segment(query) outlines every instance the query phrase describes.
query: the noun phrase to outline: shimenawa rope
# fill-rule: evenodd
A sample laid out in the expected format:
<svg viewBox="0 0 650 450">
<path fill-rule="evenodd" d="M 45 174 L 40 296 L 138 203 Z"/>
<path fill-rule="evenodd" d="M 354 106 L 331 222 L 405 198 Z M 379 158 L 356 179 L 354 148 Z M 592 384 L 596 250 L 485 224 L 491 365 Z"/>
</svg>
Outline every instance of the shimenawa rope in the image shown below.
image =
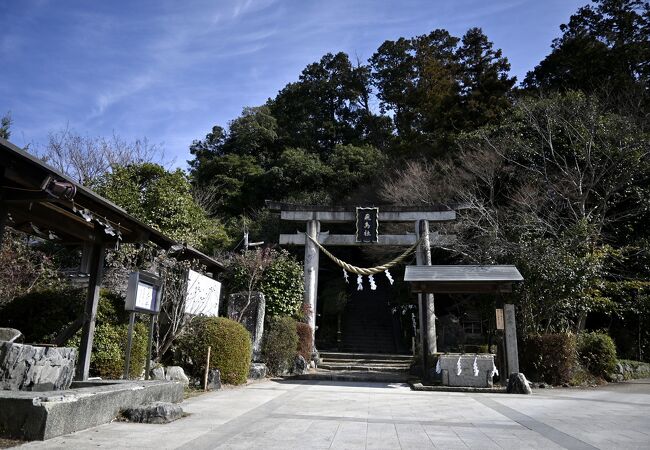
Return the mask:
<svg viewBox="0 0 650 450">
<path fill-rule="evenodd" d="M 355 274 L 369 276 L 383 272 L 400 263 L 415 250 L 422 240 L 421 238 L 407 250 L 394 259 L 382 265 L 369 268 L 363 268 L 351 265 L 339 259 L 331 253 L 316 240 L 306 233 L 305 234 L 308 238 L 317 245 L 320 250 L 324 253 L 335 263 L 346 271 Z"/>
</svg>

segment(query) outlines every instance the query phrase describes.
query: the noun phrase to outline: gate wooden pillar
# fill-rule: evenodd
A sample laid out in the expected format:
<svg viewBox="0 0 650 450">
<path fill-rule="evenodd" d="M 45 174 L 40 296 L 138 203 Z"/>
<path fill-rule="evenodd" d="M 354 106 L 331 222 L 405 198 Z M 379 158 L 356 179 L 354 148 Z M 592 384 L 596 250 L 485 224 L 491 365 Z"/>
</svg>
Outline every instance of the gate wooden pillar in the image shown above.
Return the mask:
<svg viewBox="0 0 650 450">
<path fill-rule="evenodd" d="M 311 315 L 309 319 L 309 323 L 312 328 L 312 331 L 315 335 L 316 327 L 317 289 L 318 285 L 319 257 L 319 250 L 315 243 L 309 239 L 305 239 L 305 246 L 304 271 L 304 304 L 308 305 L 311 309 Z M 319 240 L 320 226 L 320 222 L 317 220 L 307 220 L 306 234 L 315 240 Z"/>
</svg>

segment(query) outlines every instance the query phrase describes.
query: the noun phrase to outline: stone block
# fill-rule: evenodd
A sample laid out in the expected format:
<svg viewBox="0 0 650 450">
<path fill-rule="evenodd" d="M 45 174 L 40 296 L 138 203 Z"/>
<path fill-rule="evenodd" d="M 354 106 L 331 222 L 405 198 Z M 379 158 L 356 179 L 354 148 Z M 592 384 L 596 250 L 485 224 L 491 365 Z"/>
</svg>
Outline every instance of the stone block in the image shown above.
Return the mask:
<svg viewBox="0 0 650 450">
<path fill-rule="evenodd" d="M 23 341 L 23 337 L 22 333 L 18 330 L 13 328 L 0 328 L 0 341 L 5 341 L 9 342 L 20 343 Z"/>
<path fill-rule="evenodd" d="M 297 375 L 301 375 L 305 374 L 309 372 L 309 368 L 308 364 L 302 355 L 297 355 L 294 360 L 294 366 L 293 364 L 292 374 Z"/>
<path fill-rule="evenodd" d="M 266 377 L 268 370 L 265 364 L 263 363 L 252 363 L 250 367 L 249 374 L 248 378 L 251 379 L 257 380 L 258 379 L 262 379 Z"/>
<path fill-rule="evenodd" d="M 151 379 L 156 380 L 165 380 L 165 370 L 163 366 L 158 366 L 151 370 L 150 375 Z"/>
<path fill-rule="evenodd" d="M 184 372 L 181 366 L 170 366 L 166 368 L 165 375 L 165 379 L 169 381 L 177 381 L 182 383 L 183 385 L 188 386 L 189 384 L 189 379 Z"/>
<path fill-rule="evenodd" d="M 220 373 L 219 369 L 211 369 L 208 373 L 208 381 L 207 388 L 210 390 L 218 390 L 222 388 Z"/>
<path fill-rule="evenodd" d="M 180 405 L 166 402 L 154 402 L 127 409 L 122 413 L 130 422 L 159 424 L 168 423 L 177 420 L 183 416 L 183 411 Z"/>
<path fill-rule="evenodd" d="M 6 342 L 0 342 L 0 390 L 18 390 L 39 391 L 67 389 L 71 383 L 75 372 L 76 350 L 72 348 L 58 347 L 45 347 Z"/>
<path fill-rule="evenodd" d="M 508 393 L 519 394 L 532 394 L 532 390 L 529 383 L 523 373 L 511 373 L 508 380 L 507 391 Z"/>
<path fill-rule="evenodd" d="M 253 356 L 253 361 L 259 361 L 261 354 L 261 347 L 264 328 L 265 308 L 265 298 L 262 292 L 251 292 L 249 297 L 249 292 L 242 292 L 231 294 L 228 301 L 227 314 L 230 319 L 240 322 L 250 333 L 252 338 Z"/>
<path fill-rule="evenodd" d="M 43 440 L 70 433 L 110 422 L 122 411 L 143 404 L 158 401 L 177 403 L 183 401 L 183 387 L 181 383 L 164 381 L 99 380 L 81 382 L 73 381 L 70 389 L 63 391 L 37 392 L 21 391 L 0 391 L 0 428 L 6 436 L 30 440 Z"/>
<path fill-rule="evenodd" d="M 490 354 L 440 354 L 439 359 L 443 385 L 462 387 L 472 387 L 485 388 L 493 386 L 492 379 L 492 372 L 494 365 L 494 355 Z M 478 369 L 478 375 L 475 375 L 473 365 L 476 358 Z M 457 367 L 459 356 L 460 360 L 461 371 L 459 376 Z"/>
</svg>

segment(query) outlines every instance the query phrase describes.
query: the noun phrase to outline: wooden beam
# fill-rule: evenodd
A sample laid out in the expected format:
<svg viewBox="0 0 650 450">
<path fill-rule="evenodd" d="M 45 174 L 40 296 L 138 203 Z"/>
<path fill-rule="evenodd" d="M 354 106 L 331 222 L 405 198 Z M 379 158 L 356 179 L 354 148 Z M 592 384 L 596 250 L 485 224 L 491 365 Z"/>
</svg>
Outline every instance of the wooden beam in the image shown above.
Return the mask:
<svg viewBox="0 0 650 450">
<path fill-rule="evenodd" d="M 92 253 L 90 257 L 90 276 L 85 306 L 83 321 L 83 328 L 79 350 L 78 364 L 76 370 L 76 380 L 87 380 L 89 375 L 90 362 L 94 336 L 95 326 L 101 283 L 103 275 L 103 268 L 105 253 L 105 246 L 102 244 L 94 244 L 92 248 Z"/>
<path fill-rule="evenodd" d="M 507 293 L 512 292 L 512 283 L 508 282 L 437 282 L 413 281 L 411 284 L 412 291 L 418 293 L 428 293 L 461 294 L 465 293 L 469 294 L 494 293 Z"/>
<path fill-rule="evenodd" d="M 356 220 L 355 213 L 351 211 L 327 211 L 283 210 L 280 214 L 281 220 L 306 222 L 312 220 L 317 220 L 323 223 L 334 223 L 353 222 Z M 456 219 L 456 211 L 382 211 L 380 207 L 379 216 L 379 222 L 407 222 L 417 220 L 425 220 L 437 222 L 452 221 Z"/>
<path fill-rule="evenodd" d="M 407 246 L 414 245 L 417 239 L 415 234 L 393 235 L 379 235 L 377 243 L 364 243 L 356 242 L 356 235 L 340 235 L 321 232 L 319 235 L 319 243 L 323 245 L 340 246 Z M 281 234 L 279 240 L 280 245 L 305 245 L 306 238 L 304 233 L 299 232 L 295 234 Z M 455 235 L 442 235 L 435 232 L 429 234 L 430 240 L 430 245 L 434 247 L 437 245 L 447 245 L 455 241 Z"/>
</svg>

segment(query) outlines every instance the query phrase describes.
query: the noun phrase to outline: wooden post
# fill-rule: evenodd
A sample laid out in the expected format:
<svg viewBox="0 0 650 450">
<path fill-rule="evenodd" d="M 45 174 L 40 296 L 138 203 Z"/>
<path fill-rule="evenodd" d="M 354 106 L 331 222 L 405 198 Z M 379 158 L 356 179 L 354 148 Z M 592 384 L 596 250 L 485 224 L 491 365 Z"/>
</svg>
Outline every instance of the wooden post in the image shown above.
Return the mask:
<svg viewBox="0 0 650 450">
<path fill-rule="evenodd" d="M 84 317 L 84 322 L 82 330 L 81 344 L 79 348 L 79 356 L 76 371 L 76 380 L 87 380 L 89 375 L 90 361 L 94 336 L 96 316 L 102 277 L 105 252 L 105 246 L 101 243 L 93 244 L 90 260 L 90 276 L 85 306 Z"/>
<path fill-rule="evenodd" d="M 427 363 L 428 359 L 427 326 L 426 300 L 425 295 L 420 293 L 418 297 L 419 325 L 420 329 L 420 346 L 422 370 L 422 375 L 425 380 L 429 378 Z M 416 251 L 416 265 L 422 265 L 424 261 L 424 254 L 422 251 L 422 244 L 420 244 Z M 415 222 L 416 239 L 420 239 L 420 222 L 419 220 Z"/>
<path fill-rule="evenodd" d="M 128 380 L 129 378 L 130 364 L 132 345 L 132 340 L 134 328 L 135 316 L 136 313 L 134 311 L 130 311 L 129 322 L 127 337 L 127 344 L 125 354 L 125 362 L 123 375 L 123 379 Z"/>
<path fill-rule="evenodd" d="M 211 346 L 208 346 L 207 356 L 206 365 L 204 376 L 204 391 L 207 391 L 208 379 L 210 367 Z"/>
<path fill-rule="evenodd" d="M 154 314 L 150 314 L 149 332 L 148 341 L 148 347 L 147 358 L 145 366 L 145 380 L 149 380 L 150 376 L 151 365 L 152 347 L 153 343 L 154 325 L 155 320 L 156 316 Z"/>
<path fill-rule="evenodd" d="M 518 351 L 515 312 L 514 305 L 510 304 L 504 304 L 505 332 L 505 344 L 506 350 L 507 372 L 504 377 L 508 377 L 511 373 L 519 373 Z"/>
<path fill-rule="evenodd" d="M 318 283 L 319 259 L 319 250 L 315 243 L 308 238 L 305 243 L 304 274 L 304 303 L 310 306 L 312 312 L 309 323 L 312 328 L 312 333 L 315 334 L 316 326 L 317 295 Z M 320 230 L 320 223 L 316 220 L 311 220 L 307 222 L 307 234 L 317 241 Z"/>
</svg>

